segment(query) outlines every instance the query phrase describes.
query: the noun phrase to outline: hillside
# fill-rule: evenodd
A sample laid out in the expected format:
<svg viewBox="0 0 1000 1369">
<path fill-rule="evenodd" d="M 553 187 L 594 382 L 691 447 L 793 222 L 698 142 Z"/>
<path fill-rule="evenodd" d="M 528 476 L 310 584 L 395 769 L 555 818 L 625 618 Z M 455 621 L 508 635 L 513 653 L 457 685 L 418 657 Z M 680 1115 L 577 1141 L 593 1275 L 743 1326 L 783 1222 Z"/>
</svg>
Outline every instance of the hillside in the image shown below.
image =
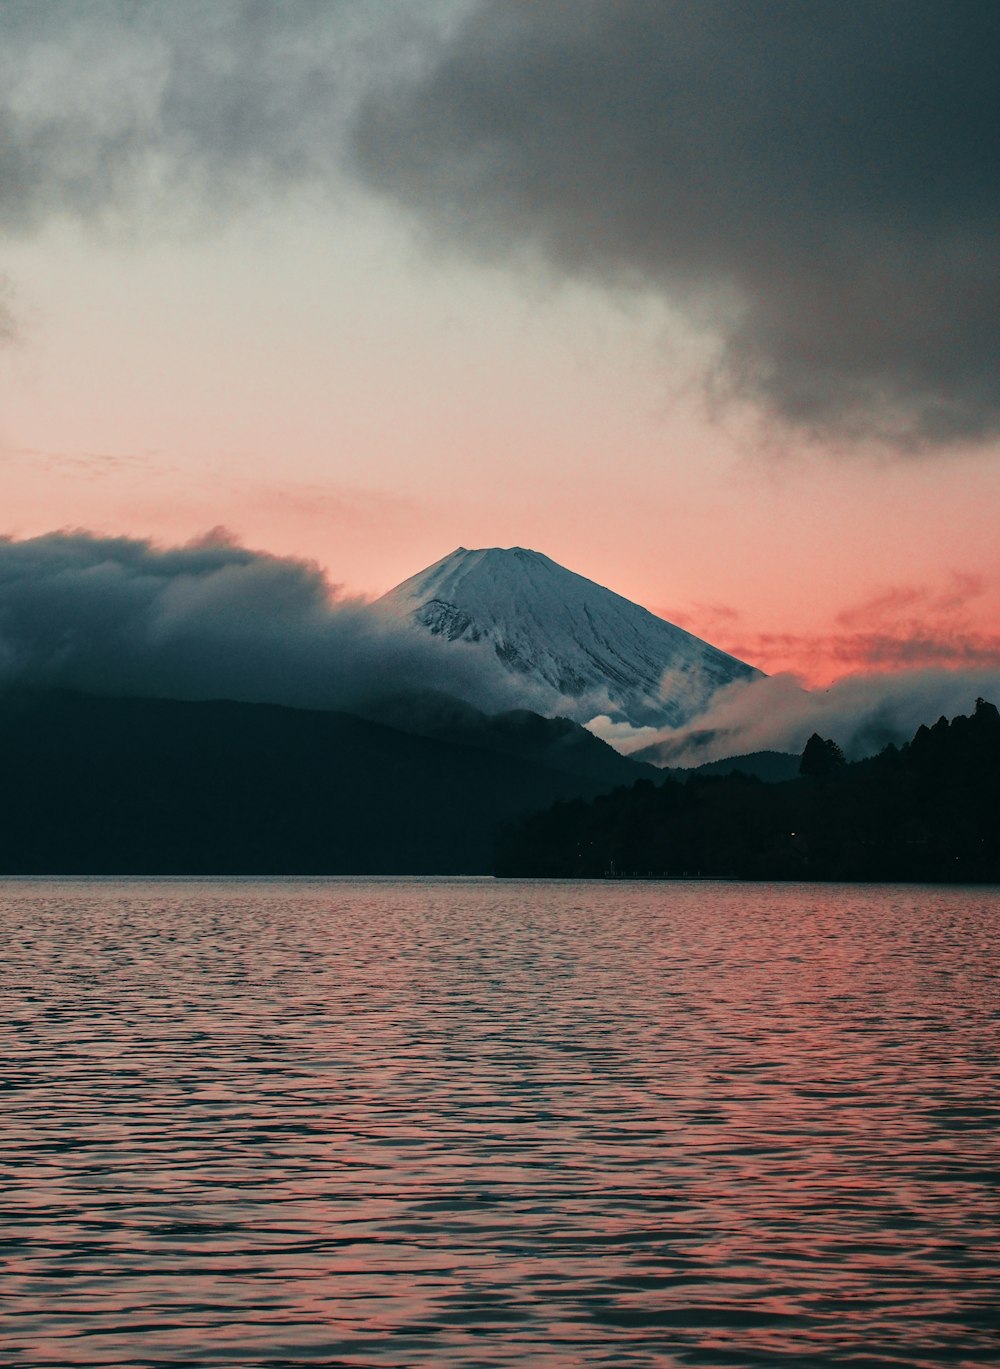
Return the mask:
<svg viewBox="0 0 1000 1369">
<path fill-rule="evenodd" d="M 434 874 L 489 872 L 498 825 L 562 797 L 592 796 L 608 785 L 601 778 L 565 771 L 531 758 L 415 735 L 350 715 L 253 704 L 105 698 L 57 691 L 11 693 L 0 699 L 0 873 L 161 874 L 292 873 Z M 616 768 L 623 759 L 608 751 Z"/>
</svg>

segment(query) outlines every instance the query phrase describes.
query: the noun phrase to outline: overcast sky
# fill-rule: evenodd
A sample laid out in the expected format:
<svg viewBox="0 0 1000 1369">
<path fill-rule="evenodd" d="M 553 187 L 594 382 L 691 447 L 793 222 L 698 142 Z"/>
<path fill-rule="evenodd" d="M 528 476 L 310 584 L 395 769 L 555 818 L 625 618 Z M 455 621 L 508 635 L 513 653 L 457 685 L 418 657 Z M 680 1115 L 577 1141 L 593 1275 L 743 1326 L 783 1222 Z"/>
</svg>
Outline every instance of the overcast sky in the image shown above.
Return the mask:
<svg viewBox="0 0 1000 1369">
<path fill-rule="evenodd" d="M 314 559 L 351 592 L 376 594 L 459 545 L 530 545 L 769 670 L 792 667 L 821 682 L 857 669 L 1000 666 L 1000 284 L 997 63 L 1000 10 L 994 3 L 855 0 L 816 5 L 786 0 L 536 0 L 536 4 L 371 0 L 0 0 L 0 452 L 3 532 L 21 538 L 65 526 L 177 544 L 222 524 L 253 548 Z"/>
</svg>

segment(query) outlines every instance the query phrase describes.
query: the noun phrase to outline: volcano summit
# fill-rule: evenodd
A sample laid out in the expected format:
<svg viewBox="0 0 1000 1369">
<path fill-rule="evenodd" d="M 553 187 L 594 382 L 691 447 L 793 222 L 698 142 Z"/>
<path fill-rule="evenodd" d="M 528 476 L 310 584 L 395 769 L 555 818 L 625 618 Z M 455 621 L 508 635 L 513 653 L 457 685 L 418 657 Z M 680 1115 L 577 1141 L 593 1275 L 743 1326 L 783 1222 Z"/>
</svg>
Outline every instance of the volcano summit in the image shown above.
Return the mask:
<svg viewBox="0 0 1000 1369">
<path fill-rule="evenodd" d="M 385 594 L 376 604 L 377 608 L 445 640 L 490 644 L 506 670 L 552 692 L 552 710 L 585 722 L 601 713 L 634 726 L 680 726 L 702 710 L 719 687 L 760 674 L 757 670 L 623 597 L 563 567 L 541 553 L 519 547 L 469 550 L 461 547 Z"/>
</svg>

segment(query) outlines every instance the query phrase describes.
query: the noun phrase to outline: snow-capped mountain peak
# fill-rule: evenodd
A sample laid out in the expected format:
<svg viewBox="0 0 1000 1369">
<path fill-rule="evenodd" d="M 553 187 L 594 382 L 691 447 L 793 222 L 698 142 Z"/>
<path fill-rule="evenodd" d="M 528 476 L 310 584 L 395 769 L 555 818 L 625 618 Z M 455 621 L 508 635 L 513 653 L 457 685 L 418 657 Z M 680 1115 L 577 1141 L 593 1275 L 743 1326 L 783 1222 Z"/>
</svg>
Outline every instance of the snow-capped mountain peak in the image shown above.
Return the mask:
<svg viewBox="0 0 1000 1369">
<path fill-rule="evenodd" d="M 621 596 L 557 564 L 542 553 L 521 547 L 468 549 L 461 547 L 389 591 L 377 604 L 381 609 L 449 641 L 486 642 L 509 672 L 552 689 L 553 707 L 584 722 L 600 712 L 635 725 L 679 725 L 702 709 L 719 686 L 758 674 L 753 668 Z"/>
</svg>

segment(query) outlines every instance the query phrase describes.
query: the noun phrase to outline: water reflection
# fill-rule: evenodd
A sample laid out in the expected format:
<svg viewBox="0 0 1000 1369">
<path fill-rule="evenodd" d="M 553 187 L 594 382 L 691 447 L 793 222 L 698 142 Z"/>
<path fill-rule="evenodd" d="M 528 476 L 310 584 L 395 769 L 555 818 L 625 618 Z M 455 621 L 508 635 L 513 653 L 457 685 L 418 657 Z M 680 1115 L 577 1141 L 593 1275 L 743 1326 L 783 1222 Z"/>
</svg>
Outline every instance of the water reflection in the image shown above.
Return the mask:
<svg viewBox="0 0 1000 1369">
<path fill-rule="evenodd" d="M 8 1363 L 29 1365 L 388 1365 L 925 1366 L 1000 1363 L 995 1287 L 1000 1246 L 996 933 L 1000 894 L 991 890 L 685 884 L 555 885 L 391 881 L 31 883 L 0 884 L 4 1017 L 0 1125 L 5 1317 L 0 1342 Z"/>
</svg>

